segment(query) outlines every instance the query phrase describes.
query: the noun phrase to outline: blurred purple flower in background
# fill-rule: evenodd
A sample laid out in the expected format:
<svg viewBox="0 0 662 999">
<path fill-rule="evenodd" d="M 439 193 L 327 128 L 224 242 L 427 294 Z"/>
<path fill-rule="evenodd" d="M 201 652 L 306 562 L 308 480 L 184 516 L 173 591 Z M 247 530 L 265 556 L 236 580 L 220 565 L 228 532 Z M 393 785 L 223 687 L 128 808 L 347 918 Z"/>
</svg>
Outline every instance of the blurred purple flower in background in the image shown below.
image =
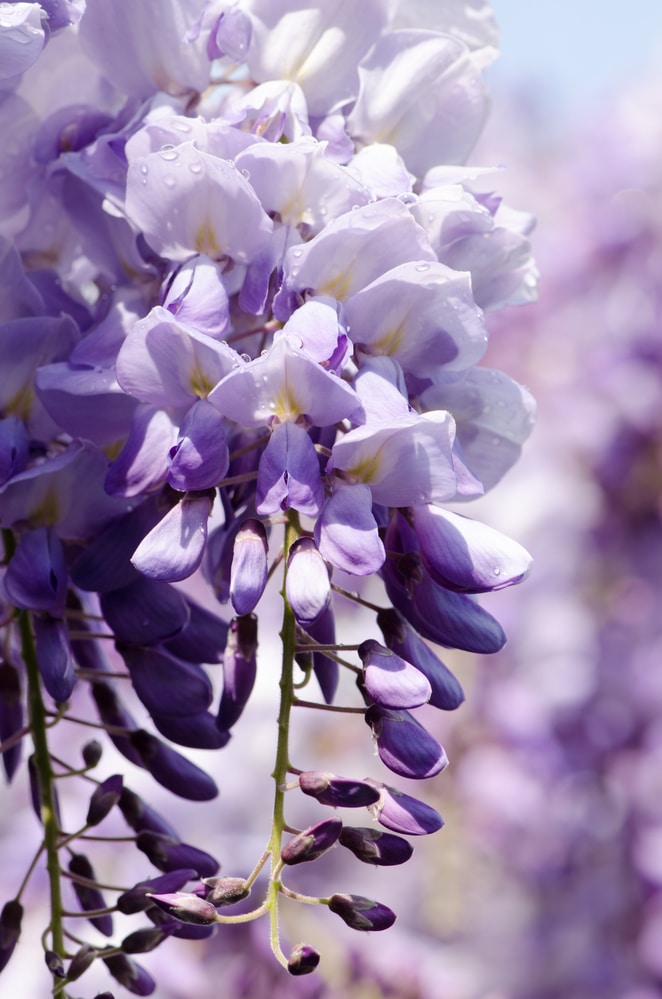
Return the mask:
<svg viewBox="0 0 662 999">
<path fill-rule="evenodd" d="M 520 544 L 464 515 L 465 504 L 491 489 L 513 465 L 534 423 L 531 393 L 499 370 L 478 366 L 488 350 L 488 313 L 535 300 L 538 276 L 529 241 L 533 218 L 507 208 L 496 191 L 498 171 L 464 166 L 482 130 L 489 104 L 482 73 L 495 56 L 496 30 L 488 3 L 411 4 L 392 0 L 306 4 L 299 0 L 68 0 L 0 5 L 0 125 L 9 139 L 0 150 L 0 347 L 0 527 L 2 531 L 0 732 L 5 773 L 18 807 L 6 809 L 7 835 L 20 837 L 22 782 L 41 826 L 30 857 L 12 864 L 0 928 L 2 963 L 44 947 L 42 971 L 62 999 L 84 986 L 107 990 L 108 978 L 137 996 L 153 994 L 160 966 L 148 954 L 192 941 L 235 940 L 246 924 L 265 916 L 273 962 L 298 979 L 324 968 L 324 946 L 306 936 L 339 917 L 350 931 L 383 931 L 395 924 L 397 912 L 361 885 L 360 864 L 398 869 L 414 852 L 406 836 L 425 837 L 443 826 L 440 812 L 413 794 L 449 764 L 432 707 L 451 712 L 464 701 L 460 683 L 430 644 L 482 654 L 498 652 L 506 633 L 476 597 L 523 581 L 532 561 Z M 335 753 L 345 745 L 345 715 L 368 761 L 336 768 Z M 363 808 L 362 825 L 344 826 L 344 814 L 320 817 L 319 805 Z M 284 913 L 305 910 L 299 943 Z M 416 782 L 411 794 L 384 781 L 391 773 Z M 215 799 L 235 779 L 236 798 Z M 178 987 L 167 973 L 161 991 Z"/>
</svg>

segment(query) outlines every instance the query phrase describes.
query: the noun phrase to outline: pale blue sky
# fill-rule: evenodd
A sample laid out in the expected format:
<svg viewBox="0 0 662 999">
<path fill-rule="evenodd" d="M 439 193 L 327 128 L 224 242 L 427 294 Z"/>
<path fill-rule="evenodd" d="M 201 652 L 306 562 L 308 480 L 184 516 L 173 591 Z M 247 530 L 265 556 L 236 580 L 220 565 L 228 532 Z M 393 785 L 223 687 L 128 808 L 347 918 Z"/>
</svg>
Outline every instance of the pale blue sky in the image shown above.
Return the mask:
<svg viewBox="0 0 662 999">
<path fill-rule="evenodd" d="M 609 94 L 613 89 L 634 78 L 647 66 L 662 65 L 662 0 L 514 0 L 490 0 L 501 31 L 501 55 L 489 72 L 490 88 L 494 91 L 501 83 L 540 87 L 546 92 L 548 105 L 553 105 L 564 118 L 575 118 L 594 100 Z"/>
</svg>

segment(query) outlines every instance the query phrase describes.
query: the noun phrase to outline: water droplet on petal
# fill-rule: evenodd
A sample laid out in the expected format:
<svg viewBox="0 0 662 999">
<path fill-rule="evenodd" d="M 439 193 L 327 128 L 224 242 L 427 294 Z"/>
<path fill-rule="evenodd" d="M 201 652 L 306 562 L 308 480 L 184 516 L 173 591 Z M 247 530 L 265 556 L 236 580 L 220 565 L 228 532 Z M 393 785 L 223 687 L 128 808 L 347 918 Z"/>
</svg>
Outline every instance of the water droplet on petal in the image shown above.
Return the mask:
<svg viewBox="0 0 662 999">
<path fill-rule="evenodd" d="M 174 176 L 170 175 L 166 175 L 164 178 L 164 183 L 167 188 L 172 189 L 176 186 L 176 181 Z"/>
<path fill-rule="evenodd" d="M 493 568 L 493 573 L 495 576 L 499 576 L 501 573 L 501 569 L 497 566 Z"/>
<path fill-rule="evenodd" d="M 427 272 L 430 268 L 430 264 L 427 262 L 421 262 L 415 265 L 415 270 L 419 272 Z"/>
<path fill-rule="evenodd" d="M 148 173 L 148 168 L 147 164 L 143 163 L 140 167 L 140 171 L 145 177 Z"/>
<path fill-rule="evenodd" d="M 250 172 L 248 169 L 244 168 L 240 170 L 240 172 L 245 179 L 248 180 L 250 179 Z"/>
<path fill-rule="evenodd" d="M 196 175 L 202 173 L 202 164 L 198 161 L 194 161 L 189 164 L 189 168 L 192 173 Z"/>
<path fill-rule="evenodd" d="M 175 146 L 171 144 L 163 145 L 159 151 L 161 158 L 169 162 L 175 161 L 178 157 L 178 152 Z"/>
</svg>

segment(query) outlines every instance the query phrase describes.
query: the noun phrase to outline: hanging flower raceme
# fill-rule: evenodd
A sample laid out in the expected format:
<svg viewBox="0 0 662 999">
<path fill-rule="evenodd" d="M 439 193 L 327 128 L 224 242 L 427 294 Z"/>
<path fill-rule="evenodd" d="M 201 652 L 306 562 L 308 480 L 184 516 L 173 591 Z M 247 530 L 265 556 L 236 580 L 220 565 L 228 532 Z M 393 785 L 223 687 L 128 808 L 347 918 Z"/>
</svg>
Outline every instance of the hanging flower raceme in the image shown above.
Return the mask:
<svg viewBox="0 0 662 999">
<path fill-rule="evenodd" d="M 111 19 L 101 0 L 50 5 L 46 21 L 21 10 L 13 35 L 0 38 L 11 71 L 0 118 L 12 107 L 23 122 L 15 152 L 2 149 L 0 345 L 6 362 L 0 392 L 0 521 L 3 543 L 0 733 L 6 774 L 18 779 L 21 742 L 32 733 L 32 794 L 42 823 L 52 905 L 46 962 L 60 992 L 100 957 L 111 976 L 135 994 L 151 994 L 156 984 L 131 956 L 175 936 L 204 937 L 269 913 L 275 958 L 293 976 L 313 973 L 321 957 L 305 940 L 282 951 L 277 910 L 283 896 L 328 909 L 357 931 L 386 930 L 396 918 L 389 906 L 349 892 L 311 898 L 295 890 L 299 864 L 342 855 L 384 868 L 405 863 L 413 853 L 408 838 L 437 832 L 443 819 L 431 806 L 384 783 L 385 771 L 422 782 L 446 768 L 446 752 L 424 725 L 426 705 L 452 711 L 464 699 L 461 687 L 433 645 L 494 653 L 506 637 L 474 595 L 521 581 L 531 560 L 519 545 L 448 507 L 491 489 L 515 459 L 532 424 L 532 398 L 504 374 L 477 367 L 488 344 L 484 310 L 531 299 L 535 275 L 527 238 L 532 220 L 506 209 L 489 185 L 495 173 L 464 166 L 487 108 L 481 69 L 492 59 L 494 34 L 486 4 L 480 30 L 455 6 L 431 29 L 403 4 L 243 0 L 233 3 L 122 3 Z M 279 697 L 275 744 L 273 820 L 261 858 L 218 878 L 215 856 L 181 839 L 174 825 L 104 766 L 103 739 L 175 796 L 202 804 L 218 794 L 211 770 L 187 759 L 186 750 L 219 750 L 254 717 L 251 699 L 260 671 Z M 162 874 L 118 890 L 121 913 L 145 913 L 151 924 L 104 948 L 71 935 L 58 887 L 66 865 L 79 905 L 102 934 L 113 936 L 110 875 L 101 876 L 78 841 L 90 825 L 100 833 L 119 812 L 140 855 Z M 300 769 L 291 761 L 290 719 L 328 710 L 362 718 L 369 777 Z M 95 785 L 78 833 L 64 827 L 55 778 L 82 770 L 54 750 L 60 733 L 79 723 L 97 726 L 98 740 L 83 749 L 84 776 Z M 2 911 L 2 960 L 8 959 L 20 931 L 23 889 Z M 48 80 L 56 63 L 64 92 L 85 88 L 88 104 L 64 108 Z M 363 642 L 343 644 L 341 606 L 362 615 Z M 318 805 L 365 810 L 365 824 L 314 816 Z M 293 796 L 313 811 L 302 831 L 285 819 Z M 70 706 L 80 684 L 90 686 L 92 715 L 81 719 Z M 260 902 L 236 915 L 231 908 L 260 889 Z"/>
</svg>

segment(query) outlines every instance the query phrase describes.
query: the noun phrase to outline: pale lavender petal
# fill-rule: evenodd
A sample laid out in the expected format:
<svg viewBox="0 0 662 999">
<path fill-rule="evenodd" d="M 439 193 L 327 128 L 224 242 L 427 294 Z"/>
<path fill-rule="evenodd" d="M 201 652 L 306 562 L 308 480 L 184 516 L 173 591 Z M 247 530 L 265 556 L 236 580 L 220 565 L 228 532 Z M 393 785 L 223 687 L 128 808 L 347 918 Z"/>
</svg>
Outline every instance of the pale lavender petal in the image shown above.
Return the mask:
<svg viewBox="0 0 662 999">
<path fill-rule="evenodd" d="M 464 592 L 481 592 L 499 589 L 522 580 L 530 570 L 532 558 L 522 546 L 489 526 L 435 506 L 428 505 L 411 508 L 412 521 L 419 541 L 421 556 L 426 567 L 436 581 L 444 586 Z"/>
<path fill-rule="evenodd" d="M 237 615 L 242 616 L 252 612 L 263 594 L 267 582 L 268 570 L 268 550 L 266 530 L 263 523 L 253 518 L 243 521 L 235 537 L 230 575 L 230 599 Z"/>
<path fill-rule="evenodd" d="M 247 264 L 268 246 L 273 226 L 252 187 L 234 163 L 203 152 L 190 141 L 177 146 L 164 146 L 159 151 L 137 158 L 130 163 L 127 176 L 126 210 L 129 219 L 144 235 L 151 248 L 157 253 L 171 260 L 184 262 L 193 254 L 203 254 L 216 261 L 227 257 L 240 264 Z"/>
<path fill-rule="evenodd" d="M 331 597 L 329 571 L 312 538 L 300 538 L 294 544 L 289 553 L 286 581 L 286 594 L 288 602 L 293 611 L 298 624 L 305 628 L 309 627 L 322 613 L 329 604 Z"/>
<path fill-rule="evenodd" d="M 422 417 L 414 413 L 386 423 L 366 424 L 351 431 L 338 440 L 334 446 L 332 459 L 334 471 L 350 482 L 363 483 L 370 487 L 374 501 L 387 506 L 400 507 L 426 502 L 448 500 L 455 495 L 457 485 L 451 454 L 455 431 L 454 421 L 447 411 L 439 411 Z"/>
<path fill-rule="evenodd" d="M 175 439 L 176 429 L 169 414 L 163 409 L 140 403 L 135 409 L 126 443 L 117 458 L 110 464 L 105 481 L 105 489 L 111 495 L 128 497 L 137 496 L 154 488 L 163 483 L 166 477 L 168 452 Z"/>
<path fill-rule="evenodd" d="M 223 419 L 216 408 L 205 399 L 201 399 L 190 408 L 181 424 L 177 441 L 169 450 L 167 480 L 172 487 L 180 491 L 197 491 L 213 488 L 221 481 L 227 472 L 229 464 L 229 454 L 226 442 Z"/>
<path fill-rule="evenodd" d="M 428 702 L 432 693 L 429 681 L 416 667 L 376 641 L 371 639 L 362 643 L 358 650 L 363 666 L 362 682 L 365 690 L 373 701 L 383 706 L 393 708 L 413 708 Z"/>
<path fill-rule="evenodd" d="M 385 555 L 383 544 L 379 537 L 378 526 L 372 512 L 372 493 L 366 485 L 339 486 L 325 505 L 315 527 L 315 541 L 322 556 L 331 564 L 344 571 L 358 575 L 369 575 L 378 571 L 384 563 Z"/>
<path fill-rule="evenodd" d="M 317 516 L 323 501 L 323 491 L 317 454 L 309 434 L 304 428 L 296 424 L 288 422 L 276 426 L 261 457 L 258 472 L 256 497 L 258 514 L 269 515 L 290 508 L 311 516 Z"/>
<path fill-rule="evenodd" d="M 143 540 L 134 553 L 131 562 L 145 576 L 155 580 L 175 581 L 187 578 L 198 568 L 201 562 L 207 537 L 207 525 L 214 499 L 206 494 L 192 494 L 184 497 L 181 502 L 174 506 Z"/>
</svg>

